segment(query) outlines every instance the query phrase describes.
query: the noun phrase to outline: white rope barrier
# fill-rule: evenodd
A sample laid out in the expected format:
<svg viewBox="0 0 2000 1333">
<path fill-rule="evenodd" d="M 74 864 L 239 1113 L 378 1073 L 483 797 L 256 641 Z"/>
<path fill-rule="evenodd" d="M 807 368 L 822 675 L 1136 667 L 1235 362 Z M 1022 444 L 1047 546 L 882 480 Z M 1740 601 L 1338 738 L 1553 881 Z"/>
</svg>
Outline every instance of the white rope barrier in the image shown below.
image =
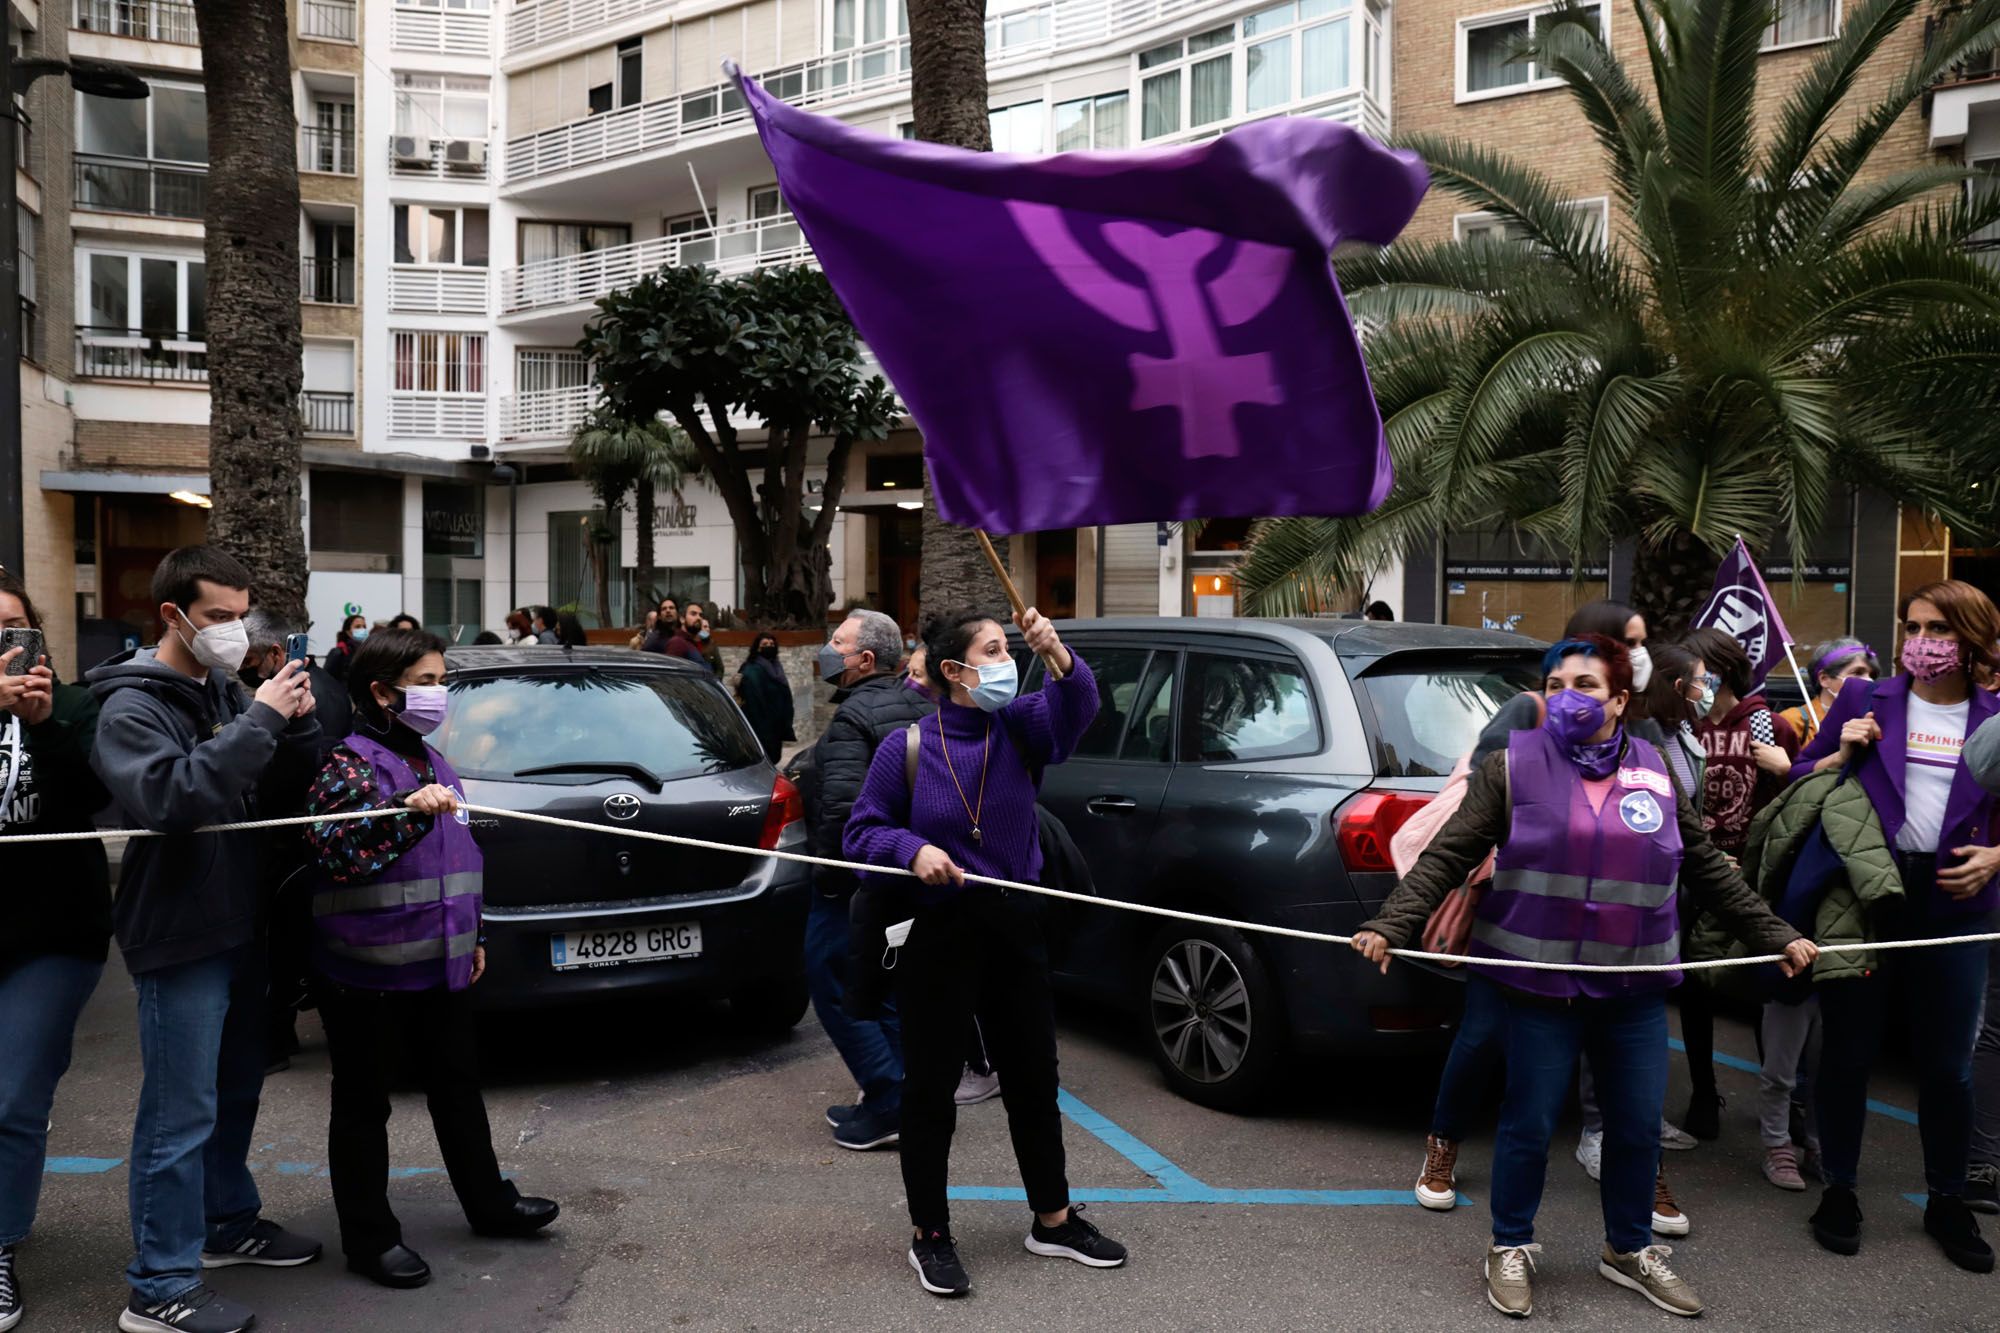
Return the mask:
<svg viewBox="0 0 2000 1333">
<path fill-rule="evenodd" d="M 460 808 L 468 812 L 554 827 L 881 876 L 917 878 L 909 869 L 877 866 L 797 852 L 767 849 L 465 803 Z M 964 882 L 1138 913 L 1171 920 L 1320 943 L 1351 946 L 1351 936 L 1232 919 L 968 873 Z M 1785 961 L 1781 954 L 1663 964 L 1608 965 L 1491 958 L 1392 948 L 1390 957 L 1445 964 L 1591 974 L 1637 974 L 1708 970 L 1771 964 Z M 202 826 L 186 833 L 246 832 L 295 827 L 335 821 L 389 817 L 412 813 L 404 808 L 312 815 Z M 2000 942 L 2000 932 L 1951 937 L 1822 945 L 1817 950 L 1824 955 Z M 96 840 L 112 841 L 177 835 L 142 828 L 0 836 L 0 846 L 23 843 Z"/>
</svg>

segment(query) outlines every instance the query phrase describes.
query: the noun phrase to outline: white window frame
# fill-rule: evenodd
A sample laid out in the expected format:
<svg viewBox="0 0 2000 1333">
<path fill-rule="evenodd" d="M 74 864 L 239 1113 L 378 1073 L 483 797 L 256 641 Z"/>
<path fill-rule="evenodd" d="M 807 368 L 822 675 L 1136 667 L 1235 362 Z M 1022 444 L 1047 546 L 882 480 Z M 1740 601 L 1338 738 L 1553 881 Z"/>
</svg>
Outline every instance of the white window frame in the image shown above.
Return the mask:
<svg viewBox="0 0 2000 1333">
<path fill-rule="evenodd" d="M 407 9 L 420 9 L 486 13 L 490 12 L 493 6 L 490 0 L 395 0 L 395 7 Z"/>
<path fill-rule="evenodd" d="M 1132 55 L 1133 81 L 1129 91 L 1132 145 L 1170 140 L 1179 135 L 1204 132 L 1216 133 L 1237 124 L 1286 114 L 1288 110 L 1354 91 L 1367 92 L 1368 45 L 1372 32 L 1367 0 L 1345 0 L 1334 9 L 1308 16 L 1296 12 L 1289 23 L 1253 34 L 1245 34 L 1246 20 L 1261 16 L 1262 10 L 1238 15 L 1226 23 L 1207 24 L 1196 32 L 1148 46 Z M 1348 57 L 1345 81 L 1337 88 L 1308 94 L 1303 92 L 1304 34 L 1336 24 L 1346 24 Z M 1280 39 L 1289 42 L 1287 99 L 1253 111 L 1249 107 L 1249 50 Z M 1224 57 L 1230 59 L 1230 114 L 1198 126 L 1190 123 L 1192 104 L 1191 66 Z M 1145 84 L 1173 71 L 1181 71 L 1178 127 L 1148 139 L 1144 131 Z M 1184 44 L 1190 37 L 1214 33 L 1224 27 L 1230 28 L 1230 41 L 1196 54 L 1183 53 L 1179 58 L 1140 70 L 1139 55 L 1176 41 Z"/>
<path fill-rule="evenodd" d="M 1046 99 L 1037 91 L 1036 95 L 1001 105 L 989 106 L 989 126 L 994 116 L 1008 114 L 1030 107 L 1037 108 L 1037 114 L 1033 117 L 1037 131 L 1033 145 L 1024 151 L 1031 155 L 1045 154 L 1048 150 L 1050 121 Z M 995 150 L 1018 152 L 1023 151 L 1013 145 L 1010 138 L 1009 148 Z"/>
<path fill-rule="evenodd" d="M 469 208 L 455 204 L 399 202 L 392 204 L 392 263 L 401 268 L 415 267 L 484 270 L 491 267 L 492 223 L 490 211 L 483 207 Z M 394 258 L 393 251 L 396 214 L 402 210 L 417 210 L 427 217 L 432 211 L 446 211 L 454 214 L 452 230 L 452 249 L 456 258 L 449 262 L 426 259 L 401 260 Z M 468 264 L 465 259 L 465 237 L 468 212 L 477 211 L 487 215 L 487 262 L 480 264 Z M 405 235 L 411 240 L 414 254 L 417 234 L 413 217 L 406 219 Z"/>
<path fill-rule="evenodd" d="M 491 78 L 481 75 L 446 74 L 434 71 L 397 70 L 394 74 L 393 124 L 396 135 L 410 135 L 439 140 L 462 138 L 488 140 L 492 135 L 492 97 Z M 449 99 L 471 100 L 476 97 L 481 104 L 480 131 L 477 135 L 455 135 L 447 130 L 444 103 Z M 417 124 L 420 104 L 424 123 Z M 406 123 L 405 109 L 410 113 Z"/>
<path fill-rule="evenodd" d="M 839 43 L 842 35 L 838 23 L 838 12 L 844 0 L 826 0 L 823 12 L 826 37 L 826 50 L 832 54 L 908 37 L 907 0 L 883 0 L 885 7 L 885 33 L 873 39 L 865 36 L 867 0 L 850 0 L 854 26 L 845 46 Z"/>
<path fill-rule="evenodd" d="M 1225 23 L 1207 25 L 1195 32 L 1159 42 L 1133 54 L 1133 113 L 1137 120 L 1134 142 L 1139 145 L 1188 133 L 1229 126 L 1242 115 L 1241 25 L 1233 18 Z M 1226 115 L 1198 126 L 1191 123 L 1193 67 L 1220 59 L 1230 60 L 1230 109 Z M 1148 140 L 1144 128 L 1145 84 L 1172 73 L 1179 73 L 1179 105 L 1175 126 Z M 1182 47 L 1180 56 L 1149 67 L 1140 67 L 1140 56 L 1172 43 Z M 1226 28 L 1230 34 L 1227 42 L 1190 54 L 1185 43 L 1195 38 L 1208 36 Z"/>
<path fill-rule="evenodd" d="M 490 347 L 485 333 L 454 330 L 393 328 L 391 332 L 392 350 L 390 378 L 393 393 L 448 397 L 485 397 L 491 381 Z M 424 387 L 422 370 L 428 366 L 433 387 Z M 441 387 L 449 380 L 457 380 L 458 388 Z M 475 344 L 480 352 L 476 358 L 467 354 Z M 409 383 L 405 384 L 404 367 L 410 367 Z"/>
<path fill-rule="evenodd" d="M 1114 89 L 1102 93 L 1071 99 L 1051 105 L 1048 139 L 1050 151 L 1118 151 L 1132 147 L 1134 128 L 1134 97 L 1128 89 Z M 1098 122 L 1101 103 L 1111 99 L 1120 99 L 1124 105 L 1125 135 L 1115 145 L 1098 145 Z M 1080 149 L 1063 150 L 1059 146 L 1061 113 L 1067 108 L 1081 107 L 1088 142 Z"/>
<path fill-rule="evenodd" d="M 1520 84 L 1474 92 L 1467 89 L 1468 65 L 1468 34 L 1475 29 L 1513 23 L 1525 18 L 1529 20 L 1531 37 L 1537 20 L 1553 12 L 1553 7 L 1546 4 L 1516 7 L 1459 18 L 1455 28 L 1454 102 L 1461 104 L 1539 92 L 1563 86 L 1560 77 L 1547 76 L 1533 77 Z M 1608 46 L 1612 40 L 1611 19 L 1612 0 L 1595 0 L 1603 39 Z"/>
<path fill-rule="evenodd" d="M 1766 29 L 1765 39 L 1760 43 L 1760 54 L 1801 49 L 1825 44 L 1839 37 L 1843 29 L 1844 12 L 1842 0 L 1824 0 L 1832 12 L 1831 30 L 1827 36 L 1803 39 L 1795 42 L 1780 43 L 1774 40 L 1777 29 L 1776 21 Z M 1783 8 L 1783 0 L 1778 7 Z"/>
<path fill-rule="evenodd" d="M 1453 215 L 1453 241 L 1463 245 L 1487 227 L 1496 225 L 1503 227 L 1510 224 L 1498 214 L 1482 210 Z M 1609 232 L 1609 196 L 1595 196 L 1566 201 L 1561 207 L 1571 210 L 1591 210 L 1597 214 L 1599 249 L 1607 248 Z"/>
<path fill-rule="evenodd" d="M 573 348 L 537 346 L 523 346 L 516 349 L 515 385 L 517 393 L 558 392 L 569 389 L 588 387 L 593 382 L 592 364 L 587 356 Z M 531 378 L 575 382 L 543 383 L 536 388 L 525 387 Z"/>
<path fill-rule="evenodd" d="M 104 153 L 99 150 L 83 148 L 81 144 L 83 98 L 89 95 L 79 91 L 74 93 L 73 113 L 76 117 L 75 151 L 94 158 L 107 158 L 118 161 L 160 163 L 175 166 L 207 168 L 212 154 L 212 147 L 204 143 L 204 157 L 198 161 L 159 157 L 157 146 L 158 134 L 155 119 L 156 104 L 150 94 L 152 89 L 171 89 L 206 94 L 206 84 L 181 78 L 141 76 L 148 87 L 148 95 L 141 100 L 145 124 L 146 153 L 139 157 Z"/>
<path fill-rule="evenodd" d="M 125 330 L 142 333 L 178 335 L 198 333 L 189 327 L 190 265 L 203 265 L 205 278 L 205 254 L 104 246 L 79 246 L 74 249 L 75 317 L 78 327 L 113 331 L 118 327 L 91 325 L 90 303 L 91 261 L 94 257 L 121 259 L 127 264 Z M 149 330 L 131 317 L 143 314 L 140 261 L 174 262 L 176 266 L 176 314 L 172 330 Z M 205 342 L 206 332 L 198 331 L 199 338 Z"/>
</svg>

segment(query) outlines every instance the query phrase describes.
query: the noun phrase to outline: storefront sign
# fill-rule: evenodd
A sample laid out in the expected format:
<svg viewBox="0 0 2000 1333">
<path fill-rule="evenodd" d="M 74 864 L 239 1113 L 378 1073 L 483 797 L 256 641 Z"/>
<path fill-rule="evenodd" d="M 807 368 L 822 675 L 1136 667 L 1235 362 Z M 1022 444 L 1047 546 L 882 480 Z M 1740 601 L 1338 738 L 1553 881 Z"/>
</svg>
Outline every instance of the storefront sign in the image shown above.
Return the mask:
<svg viewBox="0 0 2000 1333">
<path fill-rule="evenodd" d="M 1448 561 L 1443 572 L 1448 579 L 1461 580 L 1471 579 L 1488 580 L 1547 581 L 1571 579 L 1576 576 L 1573 567 L 1565 564 L 1538 562 L 1470 562 Z M 1587 579 L 1605 579 L 1608 575 L 1607 566 L 1600 564 L 1585 566 L 1581 576 Z"/>
<path fill-rule="evenodd" d="M 483 552 L 483 516 L 480 491 L 471 486 L 426 481 L 423 485 L 423 554 L 462 557 L 480 557 Z"/>
</svg>

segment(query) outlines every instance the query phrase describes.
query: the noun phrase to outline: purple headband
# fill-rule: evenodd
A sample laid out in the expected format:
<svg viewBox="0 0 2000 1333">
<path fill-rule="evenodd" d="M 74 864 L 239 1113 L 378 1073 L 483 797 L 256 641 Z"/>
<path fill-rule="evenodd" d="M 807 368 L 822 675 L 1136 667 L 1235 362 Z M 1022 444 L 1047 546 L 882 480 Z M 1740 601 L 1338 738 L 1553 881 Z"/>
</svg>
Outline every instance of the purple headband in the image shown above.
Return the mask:
<svg viewBox="0 0 2000 1333">
<path fill-rule="evenodd" d="M 1831 671 L 1844 662 L 1856 656 L 1877 657 L 1871 646 L 1863 644 L 1856 646 L 1833 650 L 1823 655 L 1813 663 L 1810 669 L 1811 673 L 1815 677 L 1822 672 Z"/>
</svg>

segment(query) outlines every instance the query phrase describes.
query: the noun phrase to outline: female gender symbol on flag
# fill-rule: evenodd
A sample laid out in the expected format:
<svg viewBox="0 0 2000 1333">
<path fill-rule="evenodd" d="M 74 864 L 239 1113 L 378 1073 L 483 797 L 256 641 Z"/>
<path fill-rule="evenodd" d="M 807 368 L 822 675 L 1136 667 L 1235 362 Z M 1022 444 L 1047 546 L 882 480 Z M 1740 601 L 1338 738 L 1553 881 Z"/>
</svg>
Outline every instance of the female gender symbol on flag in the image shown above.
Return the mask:
<svg viewBox="0 0 2000 1333">
<path fill-rule="evenodd" d="M 1428 182 L 1422 163 L 1338 123 L 1306 118 L 1260 121 L 1198 146 L 1022 158 L 885 138 L 783 105 L 733 68 L 782 189 L 826 274 L 920 427 L 940 511 L 948 521 L 1001 533 L 1182 518 L 1364 513 L 1386 497 L 1393 473 L 1357 338 L 1332 275 L 1329 251 L 1344 238 L 1386 244 L 1409 219 Z"/>
</svg>

